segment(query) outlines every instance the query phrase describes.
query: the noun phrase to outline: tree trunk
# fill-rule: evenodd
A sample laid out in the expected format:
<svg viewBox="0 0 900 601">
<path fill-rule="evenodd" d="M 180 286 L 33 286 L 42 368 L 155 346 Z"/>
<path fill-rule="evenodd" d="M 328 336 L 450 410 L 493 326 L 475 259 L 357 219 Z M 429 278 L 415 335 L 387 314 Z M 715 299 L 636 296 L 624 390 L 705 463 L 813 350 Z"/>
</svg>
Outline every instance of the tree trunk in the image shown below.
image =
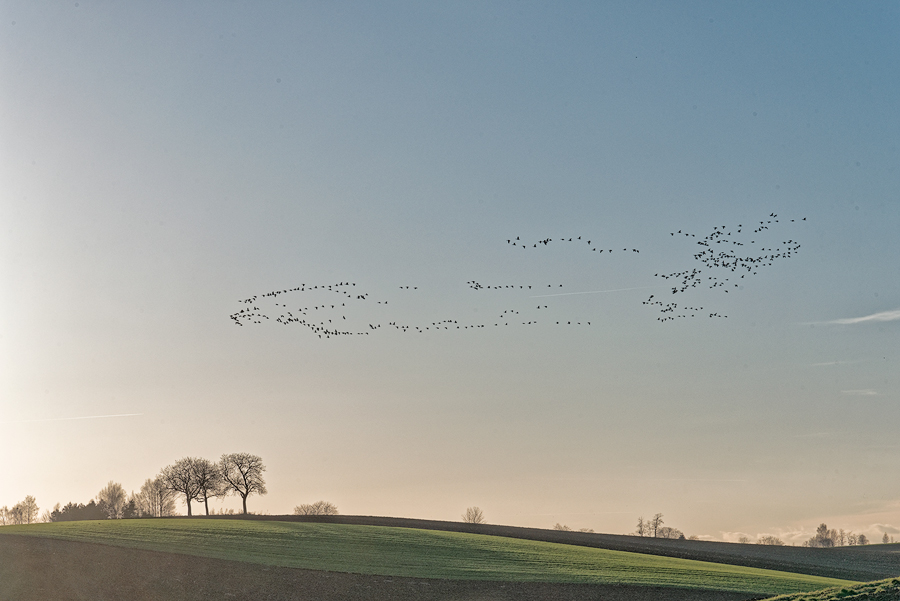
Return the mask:
<svg viewBox="0 0 900 601">
<path fill-rule="evenodd" d="M 186 493 L 187 505 L 188 513 L 188 517 L 192 517 L 191 502 L 191 498 Z"/>
<path fill-rule="evenodd" d="M 246 500 L 247 496 L 245 494 L 242 498 L 243 502 L 243 514 L 246 515 L 247 513 Z"/>
<path fill-rule="evenodd" d="M 209 516 L 208 502 L 208 498 L 204 493 L 204 502 L 206 514 L 206 516 Z"/>
</svg>

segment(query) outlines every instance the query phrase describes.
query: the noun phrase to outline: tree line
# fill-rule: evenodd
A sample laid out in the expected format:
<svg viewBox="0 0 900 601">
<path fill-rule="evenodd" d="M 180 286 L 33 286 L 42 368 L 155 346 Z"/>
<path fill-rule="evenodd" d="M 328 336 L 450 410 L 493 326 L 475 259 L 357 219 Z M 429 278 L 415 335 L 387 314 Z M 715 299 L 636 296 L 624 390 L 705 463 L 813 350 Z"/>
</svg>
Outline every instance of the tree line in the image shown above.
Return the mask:
<svg viewBox="0 0 900 601">
<path fill-rule="evenodd" d="M 39 508 L 34 497 L 28 494 L 24 500 L 14 505 L 11 509 L 6 506 L 0 507 L 0 525 L 7 525 L 30 524 L 37 521 Z"/>
<path fill-rule="evenodd" d="M 181 494 L 187 506 L 188 516 L 192 516 L 192 501 L 203 501 L 206 515 L 209 515 L 209 499 L 233 494 L 242 497 L 243 514 L 247 514 L 247 498 L 252 494 L 262 495 L 267 494 L 263 473 L 266 469 L 260 457 L 247 453 L 224 454 L 217 463 L 203 458 L 186 457 L 164 468 L 158 477 L 165 489 L 176 495 Z"/>
<path fill-rule="evenodd" d="M 837 530 L 828 528 L 826 524 L 822 523 L 818 527 L 815 535 L 811 538 L 802 544 L 806 547 L 828 547 L 847 546 L 868 545 L 869 541 L 865 534 L 855 534 L 851 531 L 846 533 L 843 529 Z"/>
<path fill-rule="evenodd" d="M 865 534 L 856 534 L 841 530 L 828 529 L 827 524 L 821 523 L 813 537 L 803 543 L 804 547 L 828 547 L 866 545 L 870 542 Z M 649 520 L 639 517 L 636 530 L 634 534 L 640 536 L 685 540 L 684 534 L 678 529 L 663 526 L 663 514 L 657 513 Z M 785 546 L 784 542 L 776 536 L 768 535 L 759 536 L 755 544 L 775 546 Z M 742 535 L 737 542 L 744 544 L 748 544 L 752 542 L 748 536 Z M 892 542 L 886 533 L 883 539 L 884 543 Z M 700 540 L 695 536 L 691 536 L 686 540 Z M 568 529 L 565 527 L 559 528 L 558 523 L 556 529 Z"/>
<path fill-rule="evenodd" d="M 663 513 L 657 513 L 649 520 L 645 520 L 642 516 L 639 517 L 636 530 L 634 534 L 644 537 L 644 536 L 656 538 L 676 539 L 685 540 L 683 532 L 675 528 L 664 526 Z"/>
<path fill-rule="evenodd" d="M 247 498 L 253 494 L 261 495 L 268 494 L 263 473 L 266 469 L 260 457 L 247 453 L 223 454 L 217 463 L 203 458 L 185 457 L 163 468 L 156 477 L 145 481 L 139 492 L 128 495 L 120 483 L 111 481 L 87 504 L 70 502 L 62 506 L 58 503 L 50 510 L 41 514 L 40 521 L 48 522 L 155 517 L 176 516 L 175 500 L 181 496 L 187 507 L 187 516 L 192 516 L 192 501 L 203 501 L 206 515 L 210 515 L 209 499 L 231 495 L 240 496 L 242 500 L 243 514 L 247 515 Z M 34 498 L 30 495 L 10 509 L 5 506 L 0 509 L 0 525 L 28 524 L 37 522 L 39 509 Z"/>
</svg>

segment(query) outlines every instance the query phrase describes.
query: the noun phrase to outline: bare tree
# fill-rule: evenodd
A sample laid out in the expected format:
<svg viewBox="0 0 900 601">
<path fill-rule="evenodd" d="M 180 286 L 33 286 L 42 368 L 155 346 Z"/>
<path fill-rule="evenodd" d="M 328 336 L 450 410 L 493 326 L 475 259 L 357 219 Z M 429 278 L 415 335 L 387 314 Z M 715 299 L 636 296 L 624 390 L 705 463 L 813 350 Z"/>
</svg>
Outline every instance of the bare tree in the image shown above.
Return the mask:
<svg viewBox="0 0 900 601">
<path fill-rule="evenodd" d="M 663 526 L 658 529 L 657 538 L 676 539 L 685 539 L 683 532 L 676 528 L 665 526 Z"/>
<path fill-rule="evenodd" d="M 740 535 L 742 536 L 739 536 L 738 543 L 743 544 L 748 544 L 752 541 L 751 540 L 748 536 L 744 535 Z"/>
<path fill-rule="evenodd" d="M 97 495 L 98 504 L 102 506 L 106 512 L 109 519 L 119 519 L 123 517 L 123 512 L 126 502 L 126 493 L 122 485 L 111 480 Z"/>
<path fill-rule="evenodd" d="M 863 534 L 859 534 L 857 540 L 857 544 L 860 545 L 868 545 L 869 541 L 867 537 Z"/>
<path fill-rule="evenodd" d="M 209 498 L 224 496 L 226 492 L 225 483 L 222 473 L 217 465 L 207 459 L 199 458 L 195 460 L 193 465 L 194 473 L 199 490 L 198 499 L 203 499 L 206 516 L 210 515 L 209 511 L 208 502 Z"/>
<path fill-rule="evenodd" d="M 888 544 L 890 543 L 890 539 L 889 535 L 885 532 L 883 535 L 882 539 L 882 543 L 884 544 Z"/>
<path fill-rule="evenodd" d="M 33 496 L 27 495 L 24 500 L 16 504 L 13 508 L 7 510 L 4 506 L 5 514 L 5 522 L 8 524 L 28 524 L 35 523 L 37 520 L 39 509 Z"/>
<path fill-rule="evenodd" d="M 641 516 L 638 521 L 637 525 L 636 534 L 642 537 L 646 536 L 648 533 L 648 523 L 644 521 L 643 517 Z"/>
<path fill-rule="evenodd" d="M 484 524 L 485 520 L 484 515 L 481 509 L 473 506 L 468 508 L 462 516 L 463 522 L 473 524 Z"/>
<path fill-rule="evenodd" d="M 200 487 L 197 481 L 194 465 L 198 460 L 194 458 L 187 457 L 179 460 L 174 464 L 164 468 L 158 477 L 169 491 L 184 494 L 188 512 L 188 517 L 192 516 L 191 501 L 197 499 L 200 492 Z"/>
<path fill-rule="evenodd" d="M 39 512 L 39 508 L 34 497 L 29 495 L 20 503 L 21 507 L 23 523 L 27 524 L 36 523 Z"/>
<path fill-rule="evenodd" d="M 166 488 L 165 483 L 158 477 L 154 479 L 147 479 L 136 496 L 136 502 L 139 515 L 153 517 L 161 517 L 170 516 L 175 514 L 175 506 L 172 497 L 174 493 L 171 489 Z"/>
<path fill-rule="evenodd" d="M 221 456 L 219 464 L 219 469 L 225 484 L 226 490 L 241 496 L 243 504 L 243 514 L 247 515 L 247 497 L 252 494 L 267 495 L 263 473 L 266 469 L 260 457 L 246 453 L 234 453 Z"/>
<path fill-rule="evenodd" d="M 23 514 L 22 510 L 21 503 L 18 503 L 6 511 L 6 523 L 10 525 L 18 525 L 23 523 L 22 518 Z"/>
<path fill-rule="evenodd" d="M 553 526 L 553 530 L 562 531 L 571 531 L 571 528 L 566 525 L 558 523 L 557 523 Z"/>
<path fill-rule="evenodd" d="M 784 542 L 780 539 L 774 536 L 770 535 L 766 535 L 758 537 L 757 544 L 763 545 L 778 546 L 783 546 Z"/>
<path fill-rule="evenodd" d="M 663 514 L 657 512 L 651 520 L 649 524 L 649 531 L 652 537 L 657 537 L 659 529 L 663 526 Z"/>
<path fill-rule="evenodd" d="M 295 507 L 293 511 L 294 515 L 338 515 L 338 510 L 336 506 L 329 502 L 323 500 L 310 504 L 302 504 Z"/>
</svg>

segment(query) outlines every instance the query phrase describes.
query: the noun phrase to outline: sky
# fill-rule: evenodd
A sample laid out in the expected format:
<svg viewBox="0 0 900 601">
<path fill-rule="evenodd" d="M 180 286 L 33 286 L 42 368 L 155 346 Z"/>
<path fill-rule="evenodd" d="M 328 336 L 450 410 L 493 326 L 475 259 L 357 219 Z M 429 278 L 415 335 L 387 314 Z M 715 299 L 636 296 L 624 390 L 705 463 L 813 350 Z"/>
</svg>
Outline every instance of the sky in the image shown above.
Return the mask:
<svg viewBox="0 0 900 601">
<path fill-rule="evenodd" d="M 346 514 L 458 520 L 468 506 L 479 506 L 490 523 L 627 533 L 655 513 L 686 534 L 720 541 L 768 534 L 801 543 L 822 523 L 879 538 L 900 533 L 900 343 L 900 111 L 900 8 L 896 3 L 776 2 L 456 2 L 452 3 L 10 2 L 0 4 L 0 448 L 7 459 L 0 506 L 34 495 L 40 507 L 91 500 L 110 479 L 132 491 L 182 457 L 248 452 L 264 458 L 268 495 L 249 498 L 249 510 L 276 515 L 324 498 Z M 215 509 L 240 508 L 239 497 L 212 502 Z"/>
</svg>

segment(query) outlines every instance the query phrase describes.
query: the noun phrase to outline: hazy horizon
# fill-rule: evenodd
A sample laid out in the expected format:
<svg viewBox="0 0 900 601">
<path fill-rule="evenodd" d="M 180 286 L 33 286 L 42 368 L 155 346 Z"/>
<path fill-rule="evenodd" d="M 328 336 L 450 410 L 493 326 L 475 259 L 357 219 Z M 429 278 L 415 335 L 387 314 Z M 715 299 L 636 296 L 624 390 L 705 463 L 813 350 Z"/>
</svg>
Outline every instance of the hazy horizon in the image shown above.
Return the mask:
<svg viewBox="0 0 900 601">
<path fill-rule="evenodd" d="M 468 506 L 479 506 L 490 523 L 550 528 L 556 523 L 608 533 L 632 533 L 638 518 L 663 512 L 666 525 L 716 541 L 769 534 L 800 544 L 822 523 L 869 536 L 900 535 L 899 442 L 900 214 L 898 158 L 900 9 L 895 3 L 590 3 L 332 4 L 106 3 L 81 0 L 63 5 L 14 1 L 0 5 L 0 199 L 2 296 L 0 300 L 0 452 L 13 459 L 0 490 L 0 507 L 34 495 L 40 507 L 91 500 L 110 479 L 133 491 L 181 457 L 247 452 L 263 457 L 269 494 L 247 500 L 251 512 L 278 514 L 324 498 L 344 513 L 457 521 Z M 239 497 L 211 505 L 239 509 Z"/>
</svg>

